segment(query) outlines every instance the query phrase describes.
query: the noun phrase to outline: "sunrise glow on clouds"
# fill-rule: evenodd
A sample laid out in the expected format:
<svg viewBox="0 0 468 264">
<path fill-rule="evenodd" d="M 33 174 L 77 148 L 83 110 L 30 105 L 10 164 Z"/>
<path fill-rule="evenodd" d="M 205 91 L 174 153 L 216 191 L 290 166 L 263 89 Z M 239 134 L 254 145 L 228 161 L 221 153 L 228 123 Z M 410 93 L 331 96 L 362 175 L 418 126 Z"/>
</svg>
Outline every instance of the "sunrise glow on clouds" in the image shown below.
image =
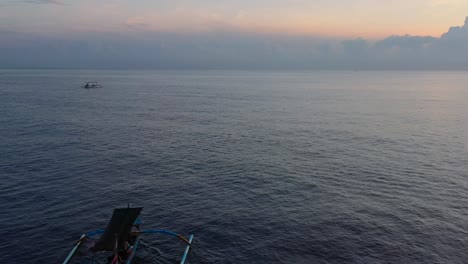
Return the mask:
<svg viewBox="0 0 468 264">
<path fill-rule="evenodd" d="M 0 68 L 84 68 L 121 69 L 313 69 L 337 70 L 374 69 L 389 70 L 468 70 L 468 0 L 245 0 L 232 1 L 212 0 L 79 0 L 0 0 Z"/>
<path fill-rule="evenodd" d="M 39 32 L 101 31 L 122 32 L 141 30 L 161 32 L 187 32 L 232 31 L 302 35 L 314 35 L 332 37 L 353 37 L 380 38 L 392 35 L 401 35 L 405 34 L 439 36 L 447 31 L 447 27 L 460 24 L 468 13 L 468 0 L 392 0 L 320 0 L 316 1 L 304 0 L 253 0 L 247 1 L 183 0 L 179 1 L 157 0 L 124 1 L 120 0 L 109 1 L 99 0 L 95 1 L 85 0 L 76 1 L 58 0 L 3 0 L 0 5 L 0 28 L 25 32 Z"/>
</svg>

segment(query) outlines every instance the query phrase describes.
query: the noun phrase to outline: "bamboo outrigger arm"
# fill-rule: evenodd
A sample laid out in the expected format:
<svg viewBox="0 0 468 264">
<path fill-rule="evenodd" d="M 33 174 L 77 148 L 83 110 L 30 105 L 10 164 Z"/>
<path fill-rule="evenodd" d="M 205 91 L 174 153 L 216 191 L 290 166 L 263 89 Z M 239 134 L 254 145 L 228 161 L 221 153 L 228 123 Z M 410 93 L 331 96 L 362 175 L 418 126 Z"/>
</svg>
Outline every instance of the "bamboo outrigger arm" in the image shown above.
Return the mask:
<svg viewBox="0 0 468 264">
<path fill-rule="evenodd" d="M 180 264 L 185 264 L 185 262 L 191 248 L 192 241 L 194 236 L 192 233 L 191 235 L 190 235 L 188 240 L 189 244 L 187 245 L 181 260 Z"/>
<path fill-rule="evenodd" d="M 85 240 L 86 236 L 87 235 L 83 234 L 72 249 L 64 261 L 63 264 L 67 264 L 71 259 L 75 253 L 76 251 L 84 240 Z"/>
</svg>

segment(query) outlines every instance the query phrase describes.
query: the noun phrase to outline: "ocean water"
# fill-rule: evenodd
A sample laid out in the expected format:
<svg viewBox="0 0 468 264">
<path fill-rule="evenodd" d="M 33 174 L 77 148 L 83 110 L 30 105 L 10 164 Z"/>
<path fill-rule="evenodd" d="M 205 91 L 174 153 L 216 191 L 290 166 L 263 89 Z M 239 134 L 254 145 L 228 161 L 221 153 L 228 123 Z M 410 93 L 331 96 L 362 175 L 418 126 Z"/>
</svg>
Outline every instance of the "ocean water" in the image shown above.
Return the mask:
<svg viewBox="0 0 468 264">
<path fill-rule="evenodd" d="M 104 228 L 115 207 L 144 206 L 142 215 L 144 228 L 164 228 L 184 234 L 195 233 L 194 245 L 188 263 L 468 263 L 468 74 L 464 72 L 260 72 L 224 71 L 80 71 L 1 70 L 0 75 L 0 229 L 0 263 L 60 263 L 82 233 Z M 183 253 L 184 245 L 170 237 L 153 235 L 144 237 L 135 263 L 176 263 Z M 105 88 L 87 90 L 80 87 L 84 81 L 98 80 Z"/>
</svg>

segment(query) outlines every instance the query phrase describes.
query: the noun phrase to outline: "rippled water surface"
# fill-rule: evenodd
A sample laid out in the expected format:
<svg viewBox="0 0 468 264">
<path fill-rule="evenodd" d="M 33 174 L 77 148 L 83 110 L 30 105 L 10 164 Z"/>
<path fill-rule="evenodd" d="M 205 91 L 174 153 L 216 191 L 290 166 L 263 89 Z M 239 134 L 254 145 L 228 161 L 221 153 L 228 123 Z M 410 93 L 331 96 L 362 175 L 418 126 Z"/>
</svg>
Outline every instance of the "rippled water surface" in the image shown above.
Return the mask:
<svg viewBox="0 0 468 264">
<path fill-rule="evenodd" d="M 185 234 L 195 233 L 194 247 L 189 258 L 189 263 L 468 263 L 468 73 L 462 72 L 243 72 L 217 71 L 198 72 L 108 71 L 26 71 L 2 70 L 0 74 L 0 201 L 1 263 L 59 263 L 81 233 L 105 227 L 114 207 L 130 205 L 145 207 L 142 214 L 145 228 L 165 228 Z M 176 263 L 182 254 L 184 245 L 175 239 L 158 236 L 143 237 L 143 244 L 134 263 Z M 87 80 L 99 80 L 105 88 L 88 90 L 79 87 Z"/>
</svg>

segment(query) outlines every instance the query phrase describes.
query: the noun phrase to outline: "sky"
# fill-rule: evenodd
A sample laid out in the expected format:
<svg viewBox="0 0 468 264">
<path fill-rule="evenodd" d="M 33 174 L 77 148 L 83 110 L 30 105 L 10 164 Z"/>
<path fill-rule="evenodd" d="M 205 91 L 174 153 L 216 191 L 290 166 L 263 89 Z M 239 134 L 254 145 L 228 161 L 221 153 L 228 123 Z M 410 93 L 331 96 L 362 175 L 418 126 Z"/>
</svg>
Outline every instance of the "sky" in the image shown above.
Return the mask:
<svg viewBox="0 0 468 264">
<path fill-rule="evenodd" d="M 74 0 L 0 0 L 0 59 L 0 68 L 48 67 L 67 68 L 284 68 L 364 69 L 368 68 L 397 69 L 468 69 L 467 55 L 468 25 L 464 24 L 468 11 L 468 0 L 242 0 Z"/>
<path fill-rule="evenodd" d="M 122 31 L 131 28 L 143 28 L 156 31 L 177 32 L 190 32 L 220 30 L 232 30 L 265 33 L 310 34 L 325 36 L 374 38 L 405 34 L 439 36 L 444 33 L 449 26 L 459 23 L 468 13 L 468 1 L 464 0 L 305 0 L 178 0 L 8 0 L 0 0 L 0 24 L 4 27 L 24 32 L 44 32 L 55 33 L 75 31 Z"/>
</svg>

